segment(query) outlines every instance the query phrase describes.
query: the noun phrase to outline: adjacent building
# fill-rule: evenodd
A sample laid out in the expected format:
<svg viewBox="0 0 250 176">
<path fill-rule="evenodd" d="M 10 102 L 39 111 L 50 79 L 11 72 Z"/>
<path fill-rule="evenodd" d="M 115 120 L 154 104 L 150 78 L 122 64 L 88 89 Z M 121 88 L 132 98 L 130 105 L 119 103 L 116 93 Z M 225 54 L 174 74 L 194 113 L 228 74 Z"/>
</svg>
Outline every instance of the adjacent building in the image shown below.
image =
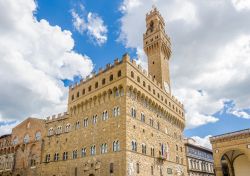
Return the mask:
<svg viewBox="0 0 250 176">
<path fill-rule="evenodd" d="M 14 149 L 12 145 L 11 144 L 11 134 L 7 134 L 0 137 L 0 176 L 10 176 L 12 174 L 14 163 Z"/>
<path fill-rule="evenodd" d="M 35 118 L 28 118 L 22 122 L 18 125 L 12 129 L 12 135 L 11 139 L 15 154 L 15 160 L 13 170 L 14 175 L 20 175 L 18 176 L 25 175 L 38 175 L 39 171 L 39 167 L 42 162 L 42 155 L 43 139 L 45 136 L 45 125 L 44 120 Z"/>
<path fill-rule="evenodd" d="M 246 130 L 237 131 L 224 134 L 211 137 L 210 140 L 212 144 L 214 160 L 216 175 L 217 176 L 249 176 L 250 174 L 250 129 L 244 129 Z"/>
<path fill-rule="evenodd" d="M 201 146 L 197 144 L 195 140 L 191 138 L 187 138 L 189 139 L 185 139 L 185 146 L 187 159 L 187 163 L 188 175 L 191 176 L 214 176 L 214 166 L 213 155 L 212 150 L 209 149 Z"/>
</svg>

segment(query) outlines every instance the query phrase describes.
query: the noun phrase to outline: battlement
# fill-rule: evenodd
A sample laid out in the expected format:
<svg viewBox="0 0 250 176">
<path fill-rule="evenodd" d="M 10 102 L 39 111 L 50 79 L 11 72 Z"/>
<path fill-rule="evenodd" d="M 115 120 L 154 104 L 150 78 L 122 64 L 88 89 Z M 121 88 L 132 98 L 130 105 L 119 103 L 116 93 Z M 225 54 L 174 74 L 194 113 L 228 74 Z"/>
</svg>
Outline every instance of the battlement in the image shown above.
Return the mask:
<svg viewBox="0 0 250 176">
<path fill-rule="evenodd" d="M 142 74 L 144 78 L 145 78 L 152 83 L 153 83 L 153 85 L 159 89 L 173 101 L 180 106 L 183 107 L 183 104 L 179 101 L 172 95 L 168 93 L 166 93 L 161 84 L 151 75 L 144 69 L 143 70 L 142 66 L 136 63 L 136 60 L 132 59 L 131 61 L 129 54 L 127 54 L 127 53 L 123 55 L 121 60 L 120 61 L 117 57 L 114 61 L 113 64 L 107 63 L 105 69 L 101 68 L 100 67 L 98 73 L 94 72 L 93 72 L 84 79 L 82 79 L 79 83 L 73 84 L 75 85 L 70 86 L 70 91 L 72 91 L 82 85 L 90 81 L 96 77 L 109 70 L 112 69 L 121 64 L 126 64 L 128 63 L 132 65 L 138 72 Z M 127 72 L 126 74 L 128 74 Z"/>
<path fill-rule="evenodd" d="M 154 85 L 166 94 L 168 95 L 168 99 L 169 98 L 175 102 L 177 104 L 182 107 L 183 107 L 183 104 L 174 96 L 170 94 L 166 93 L 162 86 L 158 81 L 157 83 L 157 80 L 153 78 L 153 76 L 148 73 L 145 69 L 143 69 L 141 65 L 137 64 L 135 60 L 133 59 L 134 60 L 129 60 L 129 61 L 140 73 L 144 75 L 144 77 L 145 77 L 152 82 L 153 82 Z"/>
<path fill-rule="evenodd" d="M 79 86 L 86 83 L 87 82 L 91 81 L 92 79 L 109 70 L 122 63 L 126 62 L 131 59 L 130 58 L 128 54 L 126 53 L 125 53 L 122 58 L 122 60 L 119 60 L 117 57 L 114 61 L 113 64 L 109 63 L 105 65 L 107 66 L 103 69 L 104 68 L 99 68 L 97 73 L 93 71 L 90 75 L 86 76 L 86 78 L 81 79 L 80 82 L 76 83 L 73 85 L 69 86 L 70 90 L 73 90 Z"/>
<path fill-rule="evenodd" d="M 162 22 L 165 27 L 165 23 L 164 19 L 156 7 L 153 7 L 153 8 L 150 12 L 146 14 L 146 20 L 150 19 L 151 18 L 156 15 L 157 15 Z"/>
<path fill-rule="evenodd" d="M 54 121 L 60 120 L 66 118 L 68 114 L 67 112 L 63 112 L 63 113 L 56 114 L 51 116 L 46 117 L 45 122 L 48 123 Z"/>
</svg>

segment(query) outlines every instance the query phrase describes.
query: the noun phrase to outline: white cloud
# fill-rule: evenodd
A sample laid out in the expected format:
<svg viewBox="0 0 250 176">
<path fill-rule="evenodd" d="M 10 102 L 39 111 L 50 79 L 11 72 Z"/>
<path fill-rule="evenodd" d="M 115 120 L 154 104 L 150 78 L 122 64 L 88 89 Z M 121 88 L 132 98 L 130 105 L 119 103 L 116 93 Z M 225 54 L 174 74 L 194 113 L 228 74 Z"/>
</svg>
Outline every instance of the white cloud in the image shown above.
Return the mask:
<svg viewBox="0 0 250 176">
<path fill-rule="evenodd" d="M 12 129 L 20 123 L 21 122 L 15 121 L 10 121 L 12 122 L 8 122 L 1 124 L 0 125 L 0 136 L 6 134 L 11 134 Z"/>
<path fill-rule="evenodd" d="M 73 25 L 78 32 L 82 34 L 85 32 L 87 32 L 88 37 L 89 36 L 92 41 L 100 46 L 107 42 L 107 35 L 108 31 L 107 27 L 104 23 L 103 19 L 97 14 L 90 12 L 87 15 L 87 17 L 81 16 L 74 10 L 72 10 Z M 82 7 L 81 9 L 83 9 Z M 83 13 L 83 10 L 82 11 Z"/>
<path fill-rule="evenodd" d="M 213 136 L 209 135 L 207 136 L 206 136 L 203 138 L 202 138 L 198 136 L 194 136 L 190 138 L 193 138 L 196 142 L 196 144 L 207 148 L 209 149 L 213 149 L 212 148 L 209 138 Z"/>
<path fill-rule="evenodd" d="M 124 0 L 122 6 L 122 11 L 123 15 L 120 20 L 121 24 L 121 33 L 119 37 L 119 41 L 123 42 L 127 48 L 136 48 L 138 56 L 142 56 L 142 35 L 145 31 L 145 14 L 151 10 L 151 5 L 155 4 L 166 21 L 166 30 L 171 39 L 172 47 L 172 55 L 170 63 L 170 67 L 172 87 L 172 92 L 180 98 L 184 104 L 186 111 L 186 122 L 188 128 L 192 128 L 209 123 L 213 123 L 220 120 L 213 115 L 224 108 L 224 100 L 231 100 L 235 102 L 238 115 L 246 118 L 249 114 L 243 109 L 249 109 L 250 100 L 246 97 L 250 96 L 249 88 L 250 84 L 250 29 L 250 11 L 240 11 L 236 10 L 230 1 L 186 1 L 183 4 L 182 1 L 158 0 L 156 1 L 150 0 L 146 3 L 140 5 L 140 0 L 130 8 L 130 0 Z M 142 66 L 147 67 L 147 57 L 139 57 L 138 61 Z"/>
<path fill-rule="evenodd" d="M 67 88 L 65 88 L 61 80 L 66 79 L 72 80 L 75 75 L 80 75 L 84 77 L 92 71 L 93 65 L 89 57 L 85 56 L 74 51 L 74 41 L 69 30 L 63 30 L 58 26 L 52 26 L 44 19 L 38 21 L 33 14 L 36 9 L 36 3 L 32 0 L 22 0 L 18 1 L 12 0 L 4 1 L 0 0 L 0 56 L 1 54 L 0 63 L 1 91 L 0 92 L 0 112 L 1 116 L 0 121 L 12 120 L 16 120 L 20 121 L 27 116 L 34 115 L 44 116 L 59 112 L 66 110 L 67 96 Z"/>
<path fill-rule="evenodd" d="M 250 1 L 248 0 L 232 0 L 232 2 L 236 9 L 240 11 L 241 10 L 249 10 L 250 8 Z"/>
</svg>

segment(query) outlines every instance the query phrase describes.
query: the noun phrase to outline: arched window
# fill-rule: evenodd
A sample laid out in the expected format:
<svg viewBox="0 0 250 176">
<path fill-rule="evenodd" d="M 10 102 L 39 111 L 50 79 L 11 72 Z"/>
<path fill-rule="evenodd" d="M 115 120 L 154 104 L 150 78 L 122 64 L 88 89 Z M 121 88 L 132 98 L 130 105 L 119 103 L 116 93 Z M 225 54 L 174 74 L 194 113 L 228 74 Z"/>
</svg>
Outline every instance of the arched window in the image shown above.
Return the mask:
<svg viewBox="0 0 250 176">
<path fill-rule="evenodd" d="M 65 128 L 65 132 L 69 132 L 71 127 L 72 126 L 68 123 Z"/>
<path fill-rule="evenodd" d="M 13 145 L 17 145 L 18 143 L 18 137 L 16 136 L 13 141 Z"/>
<path fill-rule="evenodd" d="M 96 153 L 96 149 L 94 144 L 92 147 L 91 145 L 91 155 L 95 155 Z"/>
<path fill-rule="evenodd" d="M 135 72 L 131 71 L 131 77 L 134 78 L 134 73 Z"/>
<path fill-rule="evenodd" d="M 98 117 L 97 115 L 93 115 L 92 119 L 92 123 L 95 124 L 97 123 Z"/>
<path fill-rule="evenodd" d="M 107 120 L 108 118 L 108 111 L 106 109 L 104 112 L 103 110 L 102 117 L 103 120 Z"/>
<path fill-rule="evenodd" d="M 131 109 L 131 116 L 134 118 L 136 118 L 136 110 L 133 106 Z"/>
<path fill-rule="evenodd" d="M 103 78 L 102 81 L 102 85 L 106 84 L 105 83 L 105 78 Z"/>
<path fill-rule="evenodd" d="M 119 76 L 117 77 L 121 77 L 121 70 L 119 70 L 117 75 Z"/>
<path fill-rule="evenodd" d="M 28 143 L 30 139 L 28 134 L 27 133 L 24 137 L 23 141 L 26 145 Z"/>
<path fill-rule="evenodd" d="M 50 154 L 47 154 L 45 158 L 46 163 L 47 162 L 50 162 Z"/>
<path fill-rule="evenodd" d="M 155 156 L 154 148 L 152 146 L 151 149 L 151 156 Z"/>
<path fill-rule="evenodd" d="M 111 73 L 110 77 L 110 81 L 113 81 L 113 75 Z"/>
<path fill-rule="evenodd" d="M 75 159 L 77 158 L 77 150 L 74 150 L 72 154 L 72 158 Z"/>
<path fill-rule="evenodd" d="M 59 159 L 59 153 L 55 153 L 54 156 L 54 161 L 58 161 Z"/>
<path fill-rule="evenodd" d="M 39 131 L 35 133 L 35 140 L 38 141 L 41 139 L 41 132 Z"/>
<path fill-rule="evenodd" d="M 120 144 L 118 140 L 117 141 L 113 141 L 113 151 L 116 152 L 120 150 Z"/>
<path fill-rule="evenodd" d="M 51 127 L 48 132 L 48 136 L 54 135 L 53 134 L 53 128 Z"/>
<path fill-rule="evenodd" d="M 145 122 L 145 117 L 144 113 L 141 113 L 141 121 L 144 122 Z"/>
<path fill-rule="evenodd" d="M 140 83 L 140 78 L 141 77 L 137 76 L 137 82 Z"/>
<path fill-rule="evenodd" d="M 88 126 L 88 118 L 85 118 L 83 121 L 83 126 L 86 127 Z"/>
<path fill-rule="evenodd" d="M 107 144 L 105 143 L 103 144 L 101 144 L 101 154 L 107 153 Z"/>
<path fill-rule="evenodd" d="M 137 143 L 134 139 L 131 143 L 132 145 L 131 144 L 132 150 L 133 151 L 137 151 Z"/>
<path fill-rule="evenodd" d="M 68 152 L 64 152 L 63 155 L 63 160 L 67 160 L 68 158 Z"/>
<path fill-rule="evenodd" d="M 62 132 L 62 126 L 58 126 L 56 132 L 56 134 L 61 134 Z"/>
<path fill-rule="evenodd" d="M 114 117 L 116 117 L 120 115 L 120 108 L 118 107 L 114 107 L 113 109 L 113 113 Z"/>
<path fill-rule="evenodd" d="M 146 154 L 146 144 L 143 143 L 142 146 L 142 154 Z"/>
<path fill-rule="evenodd" d="M 86 148 L 82 148 L 82 157 L 85 157 L 86 155 Z"/>
</svg>

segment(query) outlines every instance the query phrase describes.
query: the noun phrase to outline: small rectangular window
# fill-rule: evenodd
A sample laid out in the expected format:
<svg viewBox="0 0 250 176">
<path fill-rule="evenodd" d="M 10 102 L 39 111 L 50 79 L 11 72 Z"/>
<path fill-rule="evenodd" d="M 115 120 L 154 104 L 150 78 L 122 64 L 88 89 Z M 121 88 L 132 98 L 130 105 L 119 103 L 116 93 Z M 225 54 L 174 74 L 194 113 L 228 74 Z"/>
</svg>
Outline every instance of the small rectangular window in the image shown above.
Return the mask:
<svg viewBox="0 0 250 176">
<path fill-rule="evenodd" d="M 114 173 L 114 164 L 112 163 L 110 163 L 110 173 Z"/>
</svg>

